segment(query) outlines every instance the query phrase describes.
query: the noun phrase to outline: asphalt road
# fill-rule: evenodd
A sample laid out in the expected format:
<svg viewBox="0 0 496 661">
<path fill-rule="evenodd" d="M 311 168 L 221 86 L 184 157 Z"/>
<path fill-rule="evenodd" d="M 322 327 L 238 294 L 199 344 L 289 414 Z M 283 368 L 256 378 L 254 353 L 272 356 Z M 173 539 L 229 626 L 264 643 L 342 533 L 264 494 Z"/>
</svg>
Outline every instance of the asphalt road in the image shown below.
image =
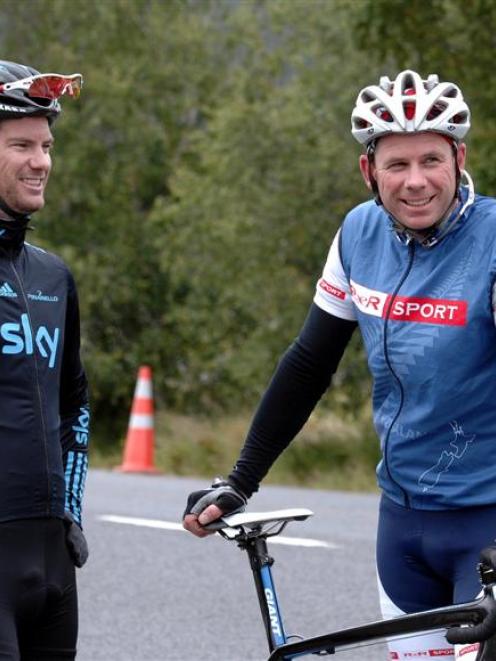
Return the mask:
<svg viewBox="0 0 496 661">
<path fill-rule="evenodd" d="M 179 524 L 187 493 L 207 485 L 204 481 L 163 476 L 147 476 L 93 470 L 89 475 L 85 503 L 85 529 L 90 545 L 91 556 L 86 566 L 79 571 L 80 611 L 79 661 L 262 661 L 268 657 L 267 646 L 250 568 L 244 553 L 218 536 L 200 540 L 181 530 Z M 249 502 L 252 511 L 307 507 L 316 515 L 304 522 L 291 524 L 283 533 L 284 537 L 317 540 L 327 545 L 318 547 L 272 544 L 268 547 L 275 560 L 273 571 L 287 634 L 315 635 L 379 618 L 375 580 L 374 543 L 377 514 L 377 496 L 267 486 Z M 331 657 L 345 661 L 384 661 L 387 656 L 383 645 L 376 645 L 365 649 L 346 651 Z"/>
</svg>

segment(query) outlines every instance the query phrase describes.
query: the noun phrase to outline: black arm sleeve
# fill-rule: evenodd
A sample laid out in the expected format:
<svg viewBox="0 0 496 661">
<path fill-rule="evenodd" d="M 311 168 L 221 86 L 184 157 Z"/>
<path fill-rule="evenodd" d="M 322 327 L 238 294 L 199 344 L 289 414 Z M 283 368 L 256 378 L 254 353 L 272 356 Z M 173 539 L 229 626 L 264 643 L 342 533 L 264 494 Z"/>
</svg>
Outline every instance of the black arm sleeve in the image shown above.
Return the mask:
<svg viewBox="0 0 496 661">
<path fill-rule="evenodd" d="M 60 440 L 62 448 L 66 487 L 66 496 L 65 509 L 70 512 L 77 523 L 81 526 L 81 516 L 82 502 L 87 472 L 88 460 L 89 423 L 90 417 L 88 395 L 87 378 L 80 357 L 80 321 L 77 291 L 72 275 L 68 272 L 68 298 L 65 327 L 63 360 L 61 374 L 60 397 Z"/>
<path fill-rule="evenodd" d="M 301 429 L 329 385 L 357 323 L 332 316 L 313 303 L 300 334 L 283 356 L 257 409 L 239 458 L 228 479 L 248 497 L 258 489 L 258 485 L 276 459 Z"/>
</svg>

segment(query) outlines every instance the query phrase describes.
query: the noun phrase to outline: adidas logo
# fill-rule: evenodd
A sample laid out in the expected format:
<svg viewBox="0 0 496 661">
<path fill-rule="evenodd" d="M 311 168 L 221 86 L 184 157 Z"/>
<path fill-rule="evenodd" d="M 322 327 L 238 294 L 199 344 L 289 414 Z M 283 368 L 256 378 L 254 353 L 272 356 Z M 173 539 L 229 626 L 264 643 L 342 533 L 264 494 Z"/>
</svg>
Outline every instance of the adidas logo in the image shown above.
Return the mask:
<svg viewBox="0 0 496 661">
<path fill-rule="evenodd" d="M 9 297 L 13 298 L 17 297 L 17 294 L 7 282 L 3 282 L 5 283 L 0 287 L 0 296 L 3 297 Z"/>
</svg>

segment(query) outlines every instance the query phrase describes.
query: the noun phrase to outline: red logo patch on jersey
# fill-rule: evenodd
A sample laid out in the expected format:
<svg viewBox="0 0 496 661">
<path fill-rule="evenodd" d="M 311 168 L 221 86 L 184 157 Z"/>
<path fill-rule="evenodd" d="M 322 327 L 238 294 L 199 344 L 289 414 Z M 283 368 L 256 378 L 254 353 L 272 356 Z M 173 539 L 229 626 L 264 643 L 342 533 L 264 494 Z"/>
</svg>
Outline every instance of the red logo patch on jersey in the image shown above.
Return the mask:
<svg viewBox="0 0 496 661">
<path fill-rule="evenodd" d="M 407 652 L 403 652 L 403 657 L 406 658 L 412 658 L 412 659 L 437 657 L 446 656 L 454 656 L 454 651 L 452 647 L 446 648 L 433 649 L 417 651 Z M 391 658 L 401 658 L 397 655 Z M 392 654 L 397 654 L 393 652 Z"/>
<path fill-rule="evenodd" d="M 321 278 L 319 282 L 319 286 L 325 291 L 333 296 L 342 300 L 344 300 L 346 296 L 345 292 L 339 289 L 322 278 Z"/>
<path fill-rule="evenodd" d="M 440 325 L 463 326 L 467 324 L 467 314 L 468 306 L 466 301 L 460 300 L 396 296 L 392 302 L 392 295 L 365 287 L 354 282 L 350 282 L 353 301 L 359 310 L 366 314 L 396 321 L 426 323 Z"/>
<path fill-rule="evenodd" d="M 399 321 L 409 321 L 447 325 L 457 325 L 462 326 L 467 324 L 467 305 L 466 301 L 460 301 L 445 299 L 439 299 L 408 297 L 403 297 L 399 296 L 395 298 L 390 314 L 390 318 Z"/>
<path fill-rule="evenodd" d="M 479 643 L 475 643 L 463 648 L 459 650 L 459 654 L 460 658 L 465 655 L 471 653 L 475 652 L 479 650 Z"/>
</svg>

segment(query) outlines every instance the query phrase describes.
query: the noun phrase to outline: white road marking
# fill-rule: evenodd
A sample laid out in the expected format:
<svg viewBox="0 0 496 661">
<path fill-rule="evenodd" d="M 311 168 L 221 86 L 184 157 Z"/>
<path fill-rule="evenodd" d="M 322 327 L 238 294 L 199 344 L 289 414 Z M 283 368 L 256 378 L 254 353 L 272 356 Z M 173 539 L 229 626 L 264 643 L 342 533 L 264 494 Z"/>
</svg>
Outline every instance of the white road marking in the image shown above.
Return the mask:
<svg viewBox="0 0 496 661">
<path fill-rule="evenodd" d="M 180 523 L 165 521 L 161 520 L 113 515 L 101 515 L 96 518 L 102 521 L 113 523 L 153 528 L 174 531 L 179 531 L 186 532 Z M 276 544 L 292 546 L 298 546 L 310 548 L 324 548 L 335 549 L 340 548 L 336 544 L 315 539 L 278 536 L 268 539 L 268 544 Z"/>
</svg>

